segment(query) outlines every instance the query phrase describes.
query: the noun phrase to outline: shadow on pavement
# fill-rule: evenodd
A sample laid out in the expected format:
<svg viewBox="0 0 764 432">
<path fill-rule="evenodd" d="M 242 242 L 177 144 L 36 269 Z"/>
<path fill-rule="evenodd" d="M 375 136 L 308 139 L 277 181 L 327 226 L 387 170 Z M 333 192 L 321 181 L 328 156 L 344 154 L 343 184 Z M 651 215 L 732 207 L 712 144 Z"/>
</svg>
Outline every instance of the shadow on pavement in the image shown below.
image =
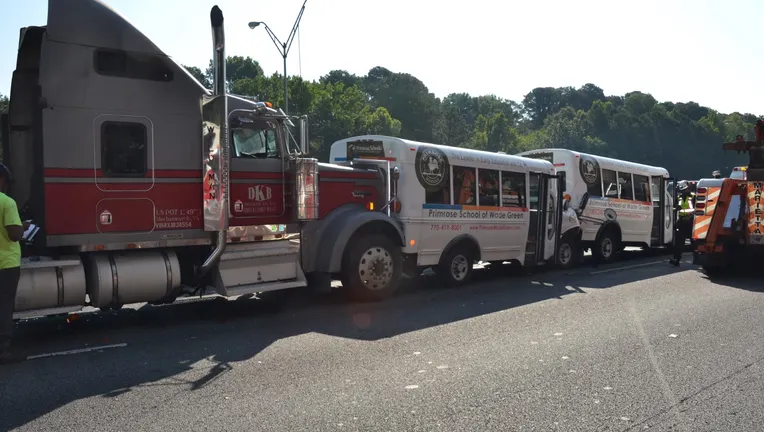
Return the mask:
<svg viewBox="0 0 764 432">
<path fill-rule="evenodd" d="M 277 340 L 313 332 L 349 339 L 373 341 L 551 299 L 582 292 L 570 286 L 590 286 L 597 277 L 589 274 L 594 267 L 585 265 L 568 271 L 527 272 L 509 265 L 489 271 L 476 271 L 474 283 L 461 289 L 439 289 L 432 278 L 422 277 L 409 280 L 399 296 L 385 302 L 373 304 L 347 304 L 337 295 L 302 295 L 298 292 L 285 304 L 252 299 L 190 301 L 166 306 L 148 306 L 116 312 L 83 314 L 72 323 L 62 318 L 24 321 L 18 326 L 20 347 L 31 354 L 120 343 L 126 343 L 127 347 L 107 351 L 102 354 L 75 355 L 38 359 L 0 367 L 0 414 L 0 430 L 7 430 L 24 425 L 60 407 L 81 399 L 95 396 L 114 397 L 140 387 L 159 385 L 176 385 L 181 389 L 192 391 L 203 387 L 220 376 L 236 369 L 235 363 L 251 359 Z M 626 252 L 619 262 L 607 267 L 628 266 L 630 262 L 665 256 L 655 252 Z M 209 361 L 205 374 L 194 380 L 184 380 L 176 376 L 191 369 L 199 361 Z M 611 281 L 611 285 L 627 283 L 638 274 L 618 271 L 618 282 Z"/>
<path fill-rule="evenodd" d="M 722 270 L 722 271 L 709 274 L 704 271 L 703 277 L 713 283 L 717 285 L 725 286 L 755 292 L 764 292 L 764 281 L 762 281 L 761 271 L 753 265 L 742 265 L 730 267 Z"/>
</svg>

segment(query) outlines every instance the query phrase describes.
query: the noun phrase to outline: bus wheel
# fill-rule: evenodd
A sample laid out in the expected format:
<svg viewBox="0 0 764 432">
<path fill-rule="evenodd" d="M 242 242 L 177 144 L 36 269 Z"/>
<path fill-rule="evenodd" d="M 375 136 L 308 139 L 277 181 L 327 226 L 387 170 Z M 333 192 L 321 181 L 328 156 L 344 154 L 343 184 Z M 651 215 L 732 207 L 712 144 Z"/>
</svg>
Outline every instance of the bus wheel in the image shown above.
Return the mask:
<svg viewBox="0 0 764 432">
<path fill-rule="evenodd" d="M 343 288 L 351 298 L 361 301 L 379 301 L 391 297 L 397 289 L 401 279 L 402 271 L 402 260 L 400 247 L 388 238 L 381 235 L 367 235 L 356 239 L 349 246 L 344 257 L 341 272 L 341 279 Z"/>
<path fill-rule="evenodd" d="M 558 265 L 560 268 L 567 269 L 576 265 L 581 257 L 581 251 L 577 243 L 569 236 L 564 236 L 560 241 L 558 248 Z"/>
<path fill-rule="evenodd" d="M 465 245 L 452 248 L 439 265 L 437 273 L 441 279 L 447 286 L 456 287 L 466 285 L 472 278 L 475 256 L 473 248 Z"/>
<path fill-rule="evenodd" d="M 615 233 L 614 229 L 609 229 L 602 233 L 596 241 L 592 251 L 601 263 L 608 263 L 613 261 L 619 248 L 618 242 Z"/>
</svg>

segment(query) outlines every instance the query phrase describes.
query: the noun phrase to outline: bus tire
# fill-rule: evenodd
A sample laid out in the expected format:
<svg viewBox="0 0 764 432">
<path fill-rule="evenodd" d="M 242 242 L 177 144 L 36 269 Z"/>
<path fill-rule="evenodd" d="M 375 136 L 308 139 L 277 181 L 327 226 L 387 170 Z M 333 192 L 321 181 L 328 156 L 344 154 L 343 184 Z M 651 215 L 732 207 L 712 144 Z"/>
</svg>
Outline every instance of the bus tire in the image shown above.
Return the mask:
<svg viewBox="0 0 764 432">
<path fill-rule="evenodd" d="M 344 289 L 349 297 L 358 301 L 380 301 L 391 297 L 397 289 L 402 275 L 402 255 L 400 247 L 387 237 L 382 235 L 366 234 L 351 241 L 346 250 L 341 269 L 341 281 Z"/>
<path fill-rule="evenodd" d="M 565 235 L 560 241 L 558 245 L 558 259 L 557 266 L 562 269 L 568 269 L 573 267 L 578 264 L 583 256 L 582 250 L 579 244 L 572 235 Z"/>
<path fill-rule="evenodd" d="M 612 228 L 606 228 L 597 238 L 595 241 L 592 252 L 599 263 L 608 263 L 613 262 L 620 247 L 616 230 Z"/>
<path fill-rule="evenodd" d="M 472 277 L 476 254 L 473 245 L 466 243 L 462 243 L 450 249 L 448 253 L 443 258 L 437 268 L 437 273 L 441 280 L 446 286 L 453 287 L 460 287 L 469 283 Z"/>
</svg>

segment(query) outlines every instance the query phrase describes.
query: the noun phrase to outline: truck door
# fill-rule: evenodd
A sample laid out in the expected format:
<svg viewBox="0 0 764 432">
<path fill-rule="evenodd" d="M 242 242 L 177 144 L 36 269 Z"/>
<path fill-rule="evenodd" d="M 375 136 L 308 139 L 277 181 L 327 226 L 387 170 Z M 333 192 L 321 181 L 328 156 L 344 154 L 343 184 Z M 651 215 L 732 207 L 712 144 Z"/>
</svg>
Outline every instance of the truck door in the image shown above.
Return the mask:
<svg viewBox="0 0 764 432">
<path fill-rule="evenodd" d="M 255 118 L 246 118 L 233 116 L 230 120 L 230 133 L 229 137 L 231 158 L 230 177 L 230 211 L 231 217 L 230 226 L 247 226 L 288 223 L 291 217 L 286 204 L 287 187 L 285 174 L 287 162 L 283 156 L 285 151 L 281 144 L 286 141 L 281 136 L 284 132 L 277 121 Z"/>
<path fill-rule="evenodd" d="M 555 186 L 559 180 L 559 176 L 531 172 L 529 176 L 529 193 L 528 197 L 529 213 L 529 227 L 525 258 L 525 266 L 541 265 L 555 256 L 559 234 L 560 217 L 562 212 L 559 185 Z"/>
</svg>

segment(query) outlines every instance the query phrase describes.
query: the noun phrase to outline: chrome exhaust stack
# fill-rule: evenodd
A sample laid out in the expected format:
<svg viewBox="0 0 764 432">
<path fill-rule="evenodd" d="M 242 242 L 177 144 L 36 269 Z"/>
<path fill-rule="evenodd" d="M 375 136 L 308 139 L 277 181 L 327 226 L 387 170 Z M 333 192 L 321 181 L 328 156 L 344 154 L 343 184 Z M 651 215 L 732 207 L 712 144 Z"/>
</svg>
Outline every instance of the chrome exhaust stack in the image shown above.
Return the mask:
<svg viewBox="0 0 764 432">
<path fill-rule="evenodd" d="M 230 154 L 228 142 L 229 127 L 228 122 L 228 109 L 226 89 L 226 63 L 224 21 L 221 9 L 216 5 L 211 10 L 210 15 L 213 43 L 213 64 L 214 78 L 212 95 L 205 95 L 202 100 L 203 136 L 203 204 L 204 230 L 210 232 L 217 232 L 215 248 L 198 271 L 198 276 L 201 277 L 208 273 L 218 262 L 226 248 L 230 209 L 229 180 Z"/>
</svg>

